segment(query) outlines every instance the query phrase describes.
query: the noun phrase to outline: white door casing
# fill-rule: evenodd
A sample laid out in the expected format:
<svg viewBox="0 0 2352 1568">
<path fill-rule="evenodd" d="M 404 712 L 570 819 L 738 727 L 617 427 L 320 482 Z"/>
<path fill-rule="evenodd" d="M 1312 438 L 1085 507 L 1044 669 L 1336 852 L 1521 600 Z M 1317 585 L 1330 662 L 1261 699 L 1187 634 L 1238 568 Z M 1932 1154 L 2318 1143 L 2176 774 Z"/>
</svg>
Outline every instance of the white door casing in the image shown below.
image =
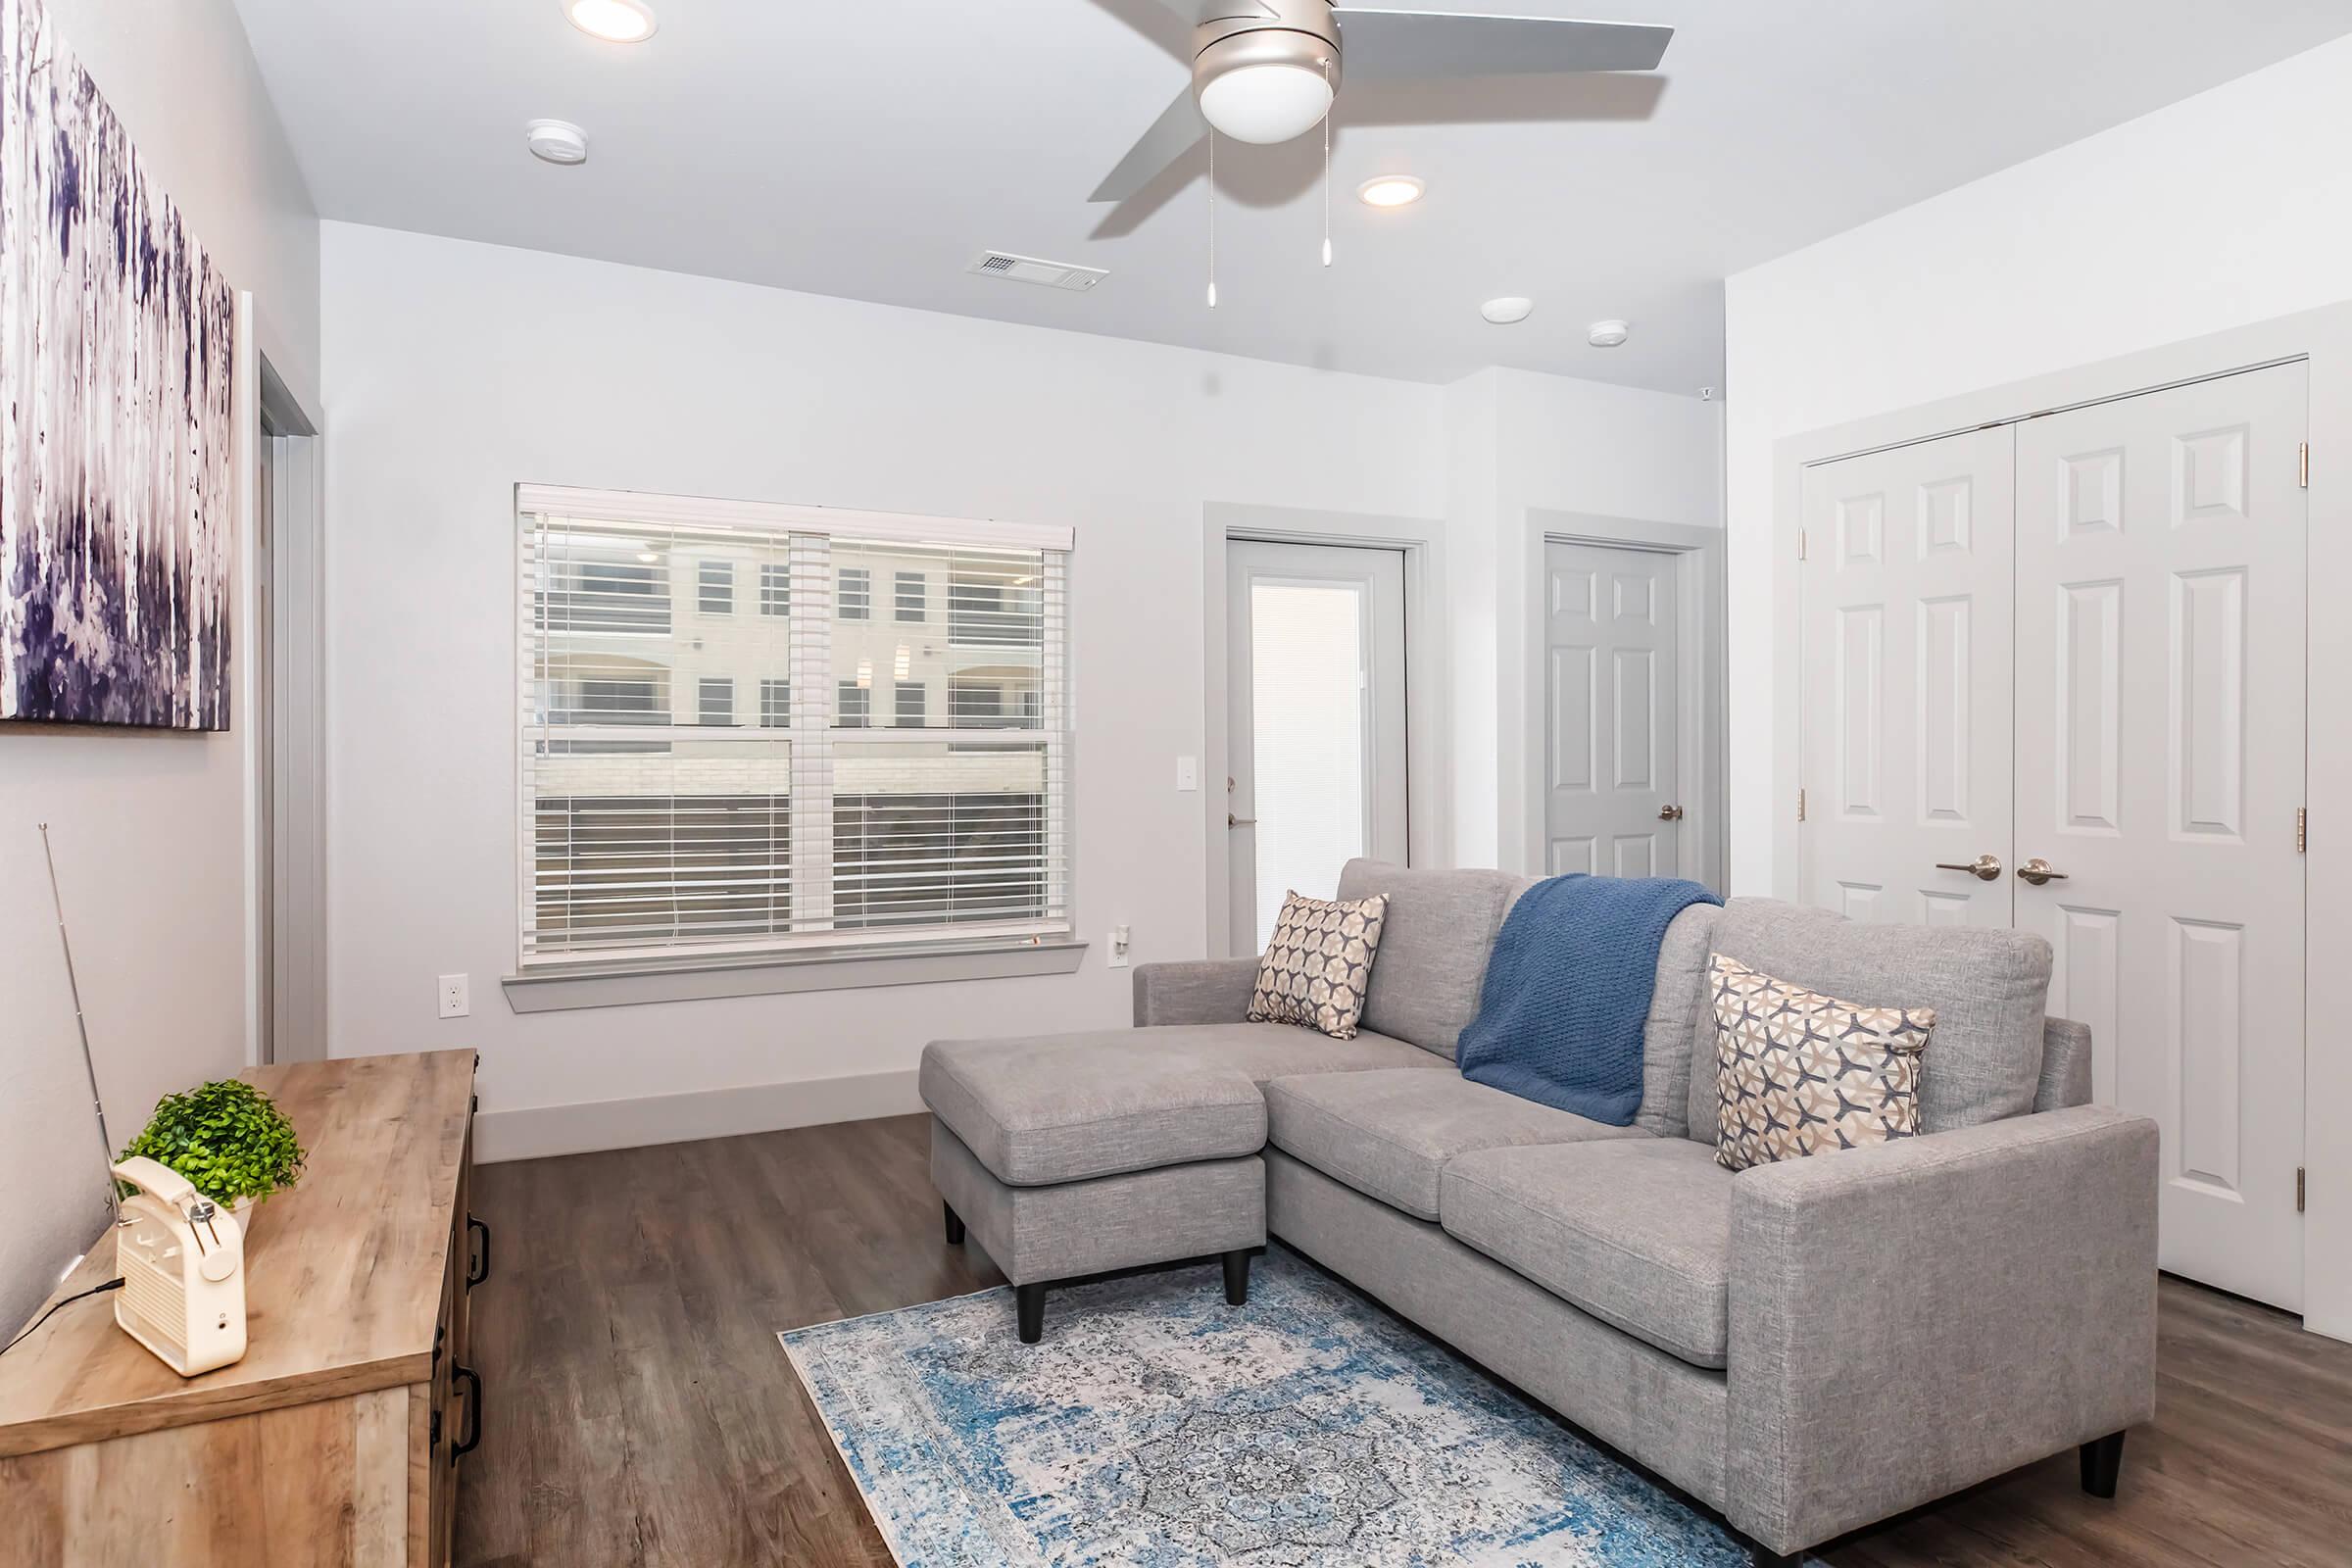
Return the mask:
<svg viewBox="0 0 2352 1568">
<path fill-rule="evenodd" d="M 2018 431 L 2017 855 L 2045 859 L 2065 879 L 2016 887 L 2018 926 L 2046 936 L 2056 953 L 2050 1008 L 2093 1029 L 2096 1099 L 2155 1117 L 2162 1127 L 2161 1261 L 2164 1268 L 2293 1310 L 2302 1304 L 2302 1243 L 2293 1191 L 2303 1135 L 2305 885 L 2298 836 L 2305 773 L 2306 494 L 2298 477 L 2307 418 L 2308 366 L 2294 363 L 2026 420 Z"/>
<path fill-rule="evenodd" d="M 1401 551 L 1234 539 L 1227 550 L 1230 947 L 1236 955 L 1259 953 L 1284 891 L 1330 898 L 1345 860 L 1362 855 L 1404 863 L 1408 846 L 1404 579 Z"/>
<path fill-rule="evenodd" d="M 1545 864 L 1548 874 L 1585 873 L 1630 877 L 1682 875 L 1681 678 L 1678 670 L 1682 560 L 1672 552 L 1553 539 L 1545 544 Z"/>
<path fill-rule="evenodd" d="M 1799 567 L 1804 828 L 1800 837 L 1800 898 L 1863 921 L 2008 926 L 2012 917 L 2012 647 L 2014 435 L 1996 426 L 1812 466 L 1803 477 L 1803 558 Z"/>
</svg>

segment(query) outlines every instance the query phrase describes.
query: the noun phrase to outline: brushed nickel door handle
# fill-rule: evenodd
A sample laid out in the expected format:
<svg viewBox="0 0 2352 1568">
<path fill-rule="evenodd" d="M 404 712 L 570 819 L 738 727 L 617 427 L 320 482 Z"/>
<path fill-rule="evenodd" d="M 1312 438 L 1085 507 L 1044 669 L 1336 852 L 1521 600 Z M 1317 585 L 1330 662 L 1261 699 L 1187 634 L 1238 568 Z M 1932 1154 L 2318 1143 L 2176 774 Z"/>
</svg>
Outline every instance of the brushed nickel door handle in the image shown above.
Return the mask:
<svg viewBox="0 0 2352 1568">
<path fill-rule="evenodd" d="M 1229 811 L 1228 816 L 1228 825 L 1230 829 L 1245 825 L 1256 825 L 1257 818 L 1242 818 Z"/>
<path fill-rule="evenodd" d="M 2037 857 L 2030 858 L 2017 868 L 2016 876 L 2032 885 L 2039 886 L 2055 880 L 2067 880 L 2067 874 L 2053 869 L 2045 859 Z"/>
<path fill-rule="evenodd" d="M 1938 862 L 1936 868 L 1967 872 L 1983 880 L 1989 881 L 1997 879 L 2002 869 L 2002 861 L 1995 856 L 1988 853 L 1980 856 L 1975 861 L 1966 863 Z"/>
<path fill-rule="evenodd" d="M 1677 805 L 1668 805 L 1661 807 L 1657 818 L 1662 821 L 1681 821 L 1685 816 L 1684 808 Z"/>
</svg>

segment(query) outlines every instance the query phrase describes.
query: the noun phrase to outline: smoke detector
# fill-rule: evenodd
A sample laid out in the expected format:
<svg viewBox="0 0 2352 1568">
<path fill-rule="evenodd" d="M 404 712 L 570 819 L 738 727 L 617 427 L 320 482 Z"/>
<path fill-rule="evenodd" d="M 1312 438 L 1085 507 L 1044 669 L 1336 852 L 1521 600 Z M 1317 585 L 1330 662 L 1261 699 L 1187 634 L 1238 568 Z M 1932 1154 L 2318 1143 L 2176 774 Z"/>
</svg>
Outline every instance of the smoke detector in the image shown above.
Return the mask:
<svg viewBox="0 0 2352 1568">
<path fill-rule="evenodd" d="M 1589 329 L 1588 340 L 1591 345 L 1597 348 L 1614 348 L 1622 345 L 1630 338 L 1630 328 L 1627 322 L 1621 319 L 1608 319 L 1593 322 Z"/>
<path fill-rule="evenodd" d="M 526 144 L 533 155 L 545 162 L 561 166 L 575 166 L 585 162 L 588 155 L 587 133 L 578 125 L 559 120 L 541 119 L 526 122 Z"/>
<path fill-rule="evenodd" d="M 1534 301 L 1524 297 L 1503 297 L 1485 301 L 1480 310 L 1484 319 L 1493 324 L 1514 324 L 1524 320 L 1533 313 Z"/>
<path fill-rule="evenodd" d="M 1083 293 L 1092 289 L 1107 276 L 1107 270 L 995 251 L 984 251 L 965 269 L 969 273 Z"/>
</svg>

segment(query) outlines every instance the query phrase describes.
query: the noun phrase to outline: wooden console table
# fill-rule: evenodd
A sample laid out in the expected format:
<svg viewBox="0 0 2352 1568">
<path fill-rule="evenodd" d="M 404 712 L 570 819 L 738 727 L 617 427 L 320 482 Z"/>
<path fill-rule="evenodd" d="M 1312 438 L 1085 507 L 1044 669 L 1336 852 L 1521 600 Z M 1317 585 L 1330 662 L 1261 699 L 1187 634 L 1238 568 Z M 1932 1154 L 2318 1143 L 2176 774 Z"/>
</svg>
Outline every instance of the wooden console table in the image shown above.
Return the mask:
<svg viewBox="0 0 2352 1568">
<path fill-rule="evenodd" d="M 247 1072 L 292 1119 L 309 1158 L 302 1181 L 253 1213 L 246 1259 L 249 1348 L 239 1363 L 184 1381 L 115 1325 L 111 1295 L 71 1304 L 0 1361 L 0 1561 L 28 1568 L 113 1568 L 132 1564 L 272 1568 L 324 1564 L 440 1568 L 449 1561 L 458 1459 L 480 1437 L 480 1380 L 466 1368 L 466 1292 L 488 1272 L 488 1233 L 467 1215 L 474 1053 L 453 1051 L 287 1064 Z M 115 1248 L 110 1234 L 58 1289 L 64 1297 L 113 1277 Z"/>
</svg>

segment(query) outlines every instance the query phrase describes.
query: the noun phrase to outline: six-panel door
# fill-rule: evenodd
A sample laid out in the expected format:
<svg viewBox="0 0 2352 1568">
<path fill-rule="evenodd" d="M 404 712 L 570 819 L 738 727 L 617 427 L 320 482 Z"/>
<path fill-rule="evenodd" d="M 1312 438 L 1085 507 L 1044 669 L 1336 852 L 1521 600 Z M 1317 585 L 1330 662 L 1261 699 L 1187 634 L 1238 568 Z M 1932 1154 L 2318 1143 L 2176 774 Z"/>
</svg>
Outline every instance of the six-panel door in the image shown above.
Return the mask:
<svg viewBox="0 0 2352 1568">
<path fill-rule="evenodd" d="M 2162 1126 L 2161 1256 L 2165 1268 L 2287 1308 L 2300 1306 L 2303 1259 L 2293 1187 L 2302 1145 L 2305 964 L 2304 862 L 2297 844 L 2305 748 L 2305 501 L 2299 458 L 2306 427 L 2307 367 L 2296 363 L 2031 419 L 2018 427 L 2017 854 L 2047 862 L 2052 879 L 2017 886 L 2017 924 L 2049 939 L 2055 956 L 2050 1010 L 2091 1025 L 2097 1099 L 2153 1116 Z"/>
<path fill-rule="evenodd" d="M 2010 924 L 2013 440 L 2007 427 L 1970 432 L 1816 466 L 1804 478 L 1801 648 L 1805 809 L 1800 861 L 1801 899 L 1864 921 L 2004 926 Z"/>
<path fill-rule="evenodd" d="M 1577 872 L 1632 877 L 1683 875 L 1679 758 L 1681 678 L 1677 662 L 1681 558 L 1662 551 L 1554 540 L 1545 546 L 1546 670 L 1545 863 L 1549 875 Z"/>
</svg>

